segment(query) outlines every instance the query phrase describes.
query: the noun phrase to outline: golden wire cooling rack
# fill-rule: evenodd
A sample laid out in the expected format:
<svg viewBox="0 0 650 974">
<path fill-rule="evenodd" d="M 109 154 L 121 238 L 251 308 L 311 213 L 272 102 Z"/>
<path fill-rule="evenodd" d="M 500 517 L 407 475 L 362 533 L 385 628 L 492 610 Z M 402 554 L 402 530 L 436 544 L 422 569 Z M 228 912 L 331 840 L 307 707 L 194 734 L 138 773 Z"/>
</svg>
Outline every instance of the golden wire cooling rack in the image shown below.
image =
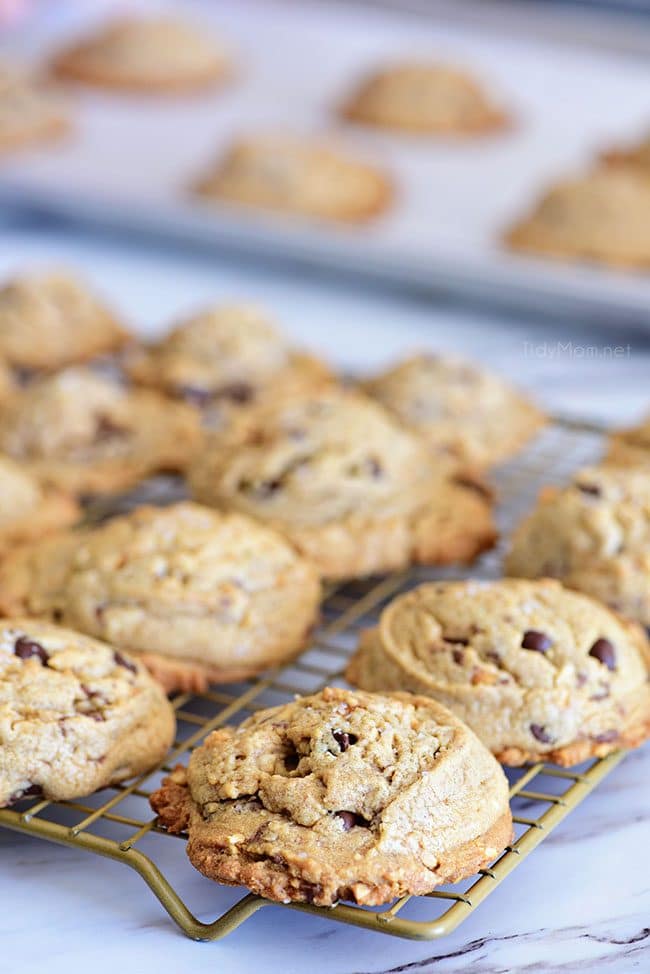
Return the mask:
<svg viewBox="0 0 650 974">
<path fill-rule="evenodd" d="M 311 693 L 328 684 L 340 684 L 342 671 L 360 629 L 370 626 L 387 599 L 427 578 L 454 577 L 459 572 L 416 570 L 373 581 L 347 585 L 330 591 L 323 608 L 323 622 L 309 650 L 288 666 L 245 684 L 214 688 L 201 695 L 181 694 L 173 700 L 178 722 L 178 737 L 164 765 L 126 785 L 115 786 L 82 801 L 56 802 L 29 798 L 13 809 L 0 810 L 0 826 L 116 860 L 137 871 L 178 926 L 191 938 L 217 941 L 263 907 L 287 908 L 403 938 L 426 940 L 448 935 L 517 867 L 623 758 L 623 752 L 567 770 L 540 763 L 510 772 L 515 841 L 488 869 L 456 886 L 440 888 L 426 897 L 404 897 L 379 910 L 342 903 L 327 909 L 305 904 L 277 905 L 249 893 L 210 922 L 200 922 L 159 865 L 174 842 L 178 856 L 185 857 L 182 841 L 158 828 L 147 799 L 169 767 L 184 761 L 208 732 L 225 723 L 239 721 L 257 709 L 281 703 L 298 693 Z M 603 431 L 586 424 L 557 420 L 543 432 L 534 445 L 494 477 L 498 493 L 500 529 L 505 534 L 531 504 L 541 484 L 563 482 L 574 468 L 598 458 Z M 498 548 L 484 556 L 470 571 L 475 577 L 498 577 L 502 548 Z M 166 500 L 164 484 L 149 485 L 147 499 Z M 92 516 L 101 516 L 107 512 L 99 504 Z"/>
</svg>

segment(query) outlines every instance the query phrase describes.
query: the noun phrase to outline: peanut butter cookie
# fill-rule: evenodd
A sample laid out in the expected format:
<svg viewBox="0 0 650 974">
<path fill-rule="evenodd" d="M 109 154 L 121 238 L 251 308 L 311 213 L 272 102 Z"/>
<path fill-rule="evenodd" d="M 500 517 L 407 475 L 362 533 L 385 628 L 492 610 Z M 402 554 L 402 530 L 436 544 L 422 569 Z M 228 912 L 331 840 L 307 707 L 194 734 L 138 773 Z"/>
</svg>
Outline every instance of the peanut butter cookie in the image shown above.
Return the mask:
<svg viewBox="0 0 650 974">
<path fill-rule="evenodd" d="M 57 540 L 63 543 L 43 543 L 18 552 L 0 569 L 0 606 L 5 612 L 43 615 L 137 654 L 167 689 L 205 690 L 209 682 L 230 682 L 245 679 L 290 658 L 303 648 L 319 613 L 320 587 L 317 571 L 278 534 L 242 515 L 219 513 L 187 502 L 163 508 L 143 507 L 100 526 Z"/>
<path fill-rule="evenodd" d="M 541 411 L 500 378 L 463 360 L 430 354 L 421 354 L 412 357 L 364 383 L 363 388 L 408 427 L 422 436 L 441 459 L 448 458 L 452 465 L 481 469 L 503 462 L 518 451 L 540 428 L 544 421 Z"/>
<path fill-rule="evenodd" d="M 55 800 L 69 800 L 143 773 L 163 759 L 173 739 L 175 725 L 174 712 L 162 689 L 139 663 L 105 644 L 51 624 L 29 619 L 16 619 L 0 624 L 0 807 L 10 805 L 24 797 L 39 796 Z"/>
<path fill-rule="evenodd" d="M 16 368 L 28 371 L 56 371 L 71 364 L 80 363 L 105 354 L 117 351 L 129 341 L 129 337 L 112 312 L 82 283 L 65 273 L 45 273 L 19 276 L 7 282 L 0 290 L 0 357 Z"/>
<path fill-rule="evenodd" d="M 432 63 L 406 63 L 388 67 L 370 75 L 359 87 L 342 109 L 342 114 L 346 119 L 367 125 L 418 134 L 431 134 L 459 136 L 479 135 L 502 129 L 508 125 L 508 115 L 490 101 L 478 82 L 467 73 L 454 67 Z"/>
<path fill-rule="evenodd" d="M 204 30 L 179 21 L 161 18 L 148 20 L 122 19 L 108 24 L 95 35 L 82 40 L 60 53 L 53 62 L 52 69 L 56 77 L 93 86 L 137 93 L 170 94 L 189 92 L 210 87 L 224 79 L 229 67 L 228 58 L 216 39 Z"/>
<path fill-rule="evenodd" d="M 328 906 L 342 899 L 375 906 L 408 893 L 426 894 L 442 883 L 458 881 L 490 863 L 513 838 L 507 781 L 500 767 L 472 732 L 448 711 L 427 698 L 405 695 L 379 696 L 328 688 L 317 694 L 256 713 L 237 727 L 226 727 L 213 732 L 191 756 L 188 769 L 177 768 L 150 800 L 162 824 L 173 832 L 188 831 L 188 854 L 193 865 L 211 879 L 231 885 L 243 884 L 257 894 L 282 902 L 296 901 Z"/>
<path fill-rule="evenodd" d="M 407 690 L 432 697 L 449 707 L 474 730 L 488 748 L 505 764 L 517 765 L 530 761 L 550 761 L 569 766 L 623 747 L 637 746 L 650 736 L 649 645 L 640 627 L 623 621 L 593 599 L 571 591 L 551 579 L 532 581 L 505 579 L 497 582 L 469 581 L 425 584 L 397 598 L 383 611 L 377 628 L 365 632 L 345 675 L 351 683 L 367 690 Z"/>
<path fill-rule="evenodd" d="M 558 578 L 567 585 L 601 600 L 617 611 L 650 627 L 650 465 L 646 469 L 606 467 L 584 469 L 577 473 L 565 488 L 544 488 L 535 510 L 518 526 L 506 562 L 507 573 L 528 578 L 547 576 Z"/>
<path fill-rule="evenodd" d="M 264 398 L 302 389 L 308 391 L 330 383 L 333 379 L 327 367 L 316 359 L 294 350 L 263 313 L 254 307 L 245 305 L 227 305 L 208 309 L 180 323 L 158 343 L 135 350 L 128 360 L 127 368 L 134 381 L 153 387 L 175 398 L 181 398 L 202 410 L 211 426 L 220 426 L 233 413 Z"/>
<path fill-rule="evenodd" d="M 2 500 L 0 506 L 0 556 L 17 543 L 40 538 L 52 532 L 65 527 L 78 519 L 80 511 L 76 501 L 69 495 L 57 490 L 42 487 L 39 482 L 10 458 L 0 455 L 0 496 Z"/>
<path fill-rule="evenodd" d="M 531 214 L 507 233 L 506 242 L 513 249 L 554 258 L 575 259 L 631 268 L 646 268 L 650 266 L 650 176 L 632 167 L 606 167 L 561 183 L 549 190 L 536 206 Z"/>
<path fill-rule="evenodd" d="M 380 406 L 357 393 L 333 389 L 311 397 L 292 397 L 250 412 L 222 435 L 210 438 L 190 471 L 190 486 L 198 500 L 219 508 L 240 510 L 280 530 L 331 579 L 351 578 L 403 568 L 412 563 L 437 564 L 471 560 L 495 541 L 489 494 L 479 481 L 443 473 L 422 440 L 404 429 Z"/>
<path fill-rule="evenodd" d="M 85 495 L 123 490 L 155 472 L 183 469 L 201 443 L 200 424 L 195 411 L 184 404 L 174 403 L 151 391 L 130 391 L 115 382 L 83 368 L 72 368 L 54 375 L 38 379 L 12 398 L 0 415 L 0 449 L 18 461 L 30 472 L 46 483 L 72 493 Z"/>
<path fill-rule="evenodd" d="M 392 196 L 392 188 L 388 177 L 381 171 L 366 163 L 358 161 L 341 151 L 311 142 L 288 138 L 260 138 L 239 140 L 195 186 L 195 192 L 208 199 L 324 220 L 347 222 L 362 222 L 382 212 L 387 206 Z"/>
</svg>

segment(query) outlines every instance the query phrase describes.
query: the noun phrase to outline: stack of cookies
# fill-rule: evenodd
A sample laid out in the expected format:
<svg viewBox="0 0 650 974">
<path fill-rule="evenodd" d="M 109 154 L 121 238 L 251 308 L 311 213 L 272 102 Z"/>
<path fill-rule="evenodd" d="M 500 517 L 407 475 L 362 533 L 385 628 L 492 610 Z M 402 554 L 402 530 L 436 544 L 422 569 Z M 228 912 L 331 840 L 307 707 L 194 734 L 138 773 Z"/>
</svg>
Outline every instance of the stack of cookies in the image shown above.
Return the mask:
<svg viewBox="0 0 650 974">
<path fill-rule="evenodd" d="M 174 713 L 166 693 L 204 693 L 211 684 L 241 682 L 287 662 L 310 645 L 326 583 L 333 584 L 421 566 L 468 565 L 496 541 L 489 470 L 519 451 L 545 422 L 541 411 L 503 381 L 464 361 L 422 353 L 354 384 L 287 339 L 263 310 L 246 305 L 217 306 L 189 314 L 153 344 L 138 343 L 115 312 L 83 283 L 63 272 L 13 278 L 0 291 L 0 485 L 4 499 L 0 523 L 0 806 L 27 798 L 72 799 L 153 769 L 164 759 L 174 734 Z M 641 743 L 650 733 L 649 652 L 641 622 L 649 626 L 650 473 L 647 428 L 613 436 L 608 465 L 580 473 L 566 489 L 548 496 L 515 535 L 508 568 L 519 580 L 427 582 L 386 605 L 376 627 L 362 634 L 345 676 L 354 690 L 330 687 L 216 731 L 164 780 L 151 800 L 162 827 L 188 835 L 189 858 L 206 876 L 276 899 L 329 905 L 341 899 L 372 905 L 470 876 L 500 855 L 513 837 L 507 782 L 500 765 L 545 760 L 567 765 Z M 186 498 L 162 507 L 141 504 L 141 486 L 151 475 L 171 472 Z M 129 491 L 127 510 L 98 521 L 87 515 L 99 496 L 108 512 Z"/>
</svg>

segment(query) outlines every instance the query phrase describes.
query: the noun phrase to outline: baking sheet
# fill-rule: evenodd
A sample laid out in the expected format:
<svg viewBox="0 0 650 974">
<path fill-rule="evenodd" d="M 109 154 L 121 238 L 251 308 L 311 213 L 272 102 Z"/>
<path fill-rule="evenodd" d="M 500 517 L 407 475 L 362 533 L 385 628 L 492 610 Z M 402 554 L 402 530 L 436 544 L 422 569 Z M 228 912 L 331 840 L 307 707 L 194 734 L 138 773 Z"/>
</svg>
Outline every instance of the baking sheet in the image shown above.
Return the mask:
<svg viewBox="0 0 650 974">
<path fill-rule="evenodd" d="M 294 3 L 289 0 L 232 0 L 224 2 L 147 3 L 143 0 L 120 8 L 171 11 L 212 27 L 233 52 L 238 72 L 229 86 L 199 97 L 160 100 L 85 91 L 75 92 L 76 133 L 67 143 L 14 156 L 0 168 L 0 198 L 81 219 L 221 247 L 232 246 L 380 277 L 385 280 L 528 308 L 591 313 L 610 318 L 612 324 L 635 322 L 650 327 L 650 276 L 524 258 L 505 252 L 498 243 L 501 231 L 554 179 L 583 168 L 600 148 L 640 136 L 650 124 L 650 66 L 619 54 L 512 36 L 481 26 L 480 31 L 439 18 L 415 18 L 371 7 Z M 280 132 L 324 136 L 392 171 L 399 191 L 392 210 L 365 228 L 339 228 L 194 201 L 186 187 L 239 133 Z M 429 56 L 468 66 L 512 112 L 516 125 L 505 135 L 461 141 L 400 137 L 338 122 L 332 110 L 359 78 L 382 61 Z M 0 54 L 36 60 L 107 14 L 108 4 L 66 6 L 64 16 L 41 15 L 35 27 L 1 38 Z"/>
</svg>

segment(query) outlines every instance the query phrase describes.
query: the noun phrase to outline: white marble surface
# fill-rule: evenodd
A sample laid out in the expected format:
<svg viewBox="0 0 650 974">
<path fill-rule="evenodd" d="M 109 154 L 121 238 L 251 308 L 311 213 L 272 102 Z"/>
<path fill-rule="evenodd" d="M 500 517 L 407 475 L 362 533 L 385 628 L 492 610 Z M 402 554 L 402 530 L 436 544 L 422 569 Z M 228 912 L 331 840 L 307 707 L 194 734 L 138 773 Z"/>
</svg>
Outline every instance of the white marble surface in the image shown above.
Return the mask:
<svg viewBox="0 0 650 974">
<path fill-rule="evenodd" d="M 650 970 L 650 749 L 630 756 L 452 936 L 435 943 L 408 943 L 271 907 L 263 910 L 222 943 L 196 944 L 181 936 L 137 875 L 117 864 L 0 830 L 0 876 L 4 900 L 0 916 L 0 970 L 57 974 L 74 970 L 141 972 L 240 972 L 338 974 L 424 971 L 492 974 L 515 971 L 644 972 Z M 401 351 L 420 346 L 460 350 L 513 375 L 548 407 L 617 423 L 639 414 L 650 401 L 650 334 L 624 334 L 573 323 L 496 319 L 387 293 L 362 291 L 341 283 L 275 272 L 212 257 L 149 250 L 147 256 L 123 242 L 99 243 L 88 237 L 63 237 L 51 231 L 14 231 L 0 228 L 0 275 L 27 264 L 67 263 L 86 271 L 138 328 L 152 334 L 179 312 L 208 300 L 241 296 L 265 302 L 289 331 L 349 368 L 375 367 Z M 190 902 L 204 906 L 209 920 L 234 897 L 193 872 L 171 842 L 166 866 L 172 879 L 181 882 Z M 620 358 L 602 358 L 608 345 L 625 346 Z M 578 349 L 597 349 L 586 359 Z"/>
</svg>

